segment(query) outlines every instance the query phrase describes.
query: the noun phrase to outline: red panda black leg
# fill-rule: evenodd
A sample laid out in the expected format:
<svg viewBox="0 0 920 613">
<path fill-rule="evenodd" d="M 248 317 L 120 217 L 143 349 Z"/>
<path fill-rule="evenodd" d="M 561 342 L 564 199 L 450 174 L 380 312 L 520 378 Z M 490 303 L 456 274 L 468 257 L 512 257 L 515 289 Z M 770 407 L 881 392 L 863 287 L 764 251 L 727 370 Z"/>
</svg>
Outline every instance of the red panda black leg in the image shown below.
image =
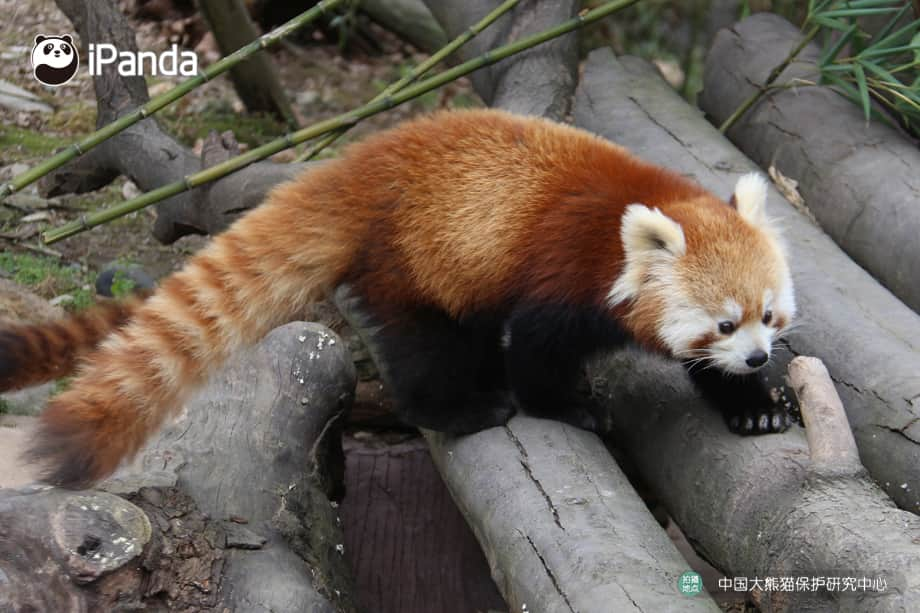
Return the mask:
<svg viewBox="0 0 920 613">
<path fill-rule="evenodd" d="M 774 401 L 763 373 L 757 372 L 747 375 L 726 375 L 712 368 L 708 369 L 687 368 L 690 377 L 705 399 L 716 407 L 722 413 L 728 427 L 733 432 L 743 435 L 753 435 L 784 432 L 792 423 L 792 419 L 783 402 Z"/>
<path fill-rule="evenodd" d="M 434 309 L 421 309 L 399 313 L 398 319 L 387 318 L 385 324 L 362 299 L 359 319 L 353 312 L 345 312 L 348 319 L 359 328 L 395 400 L 396 412 L 401 420 L 410 425 L 456 434 L 465 434 L 504 424 L 515 412 L 505 389 L 503 367 L 499 338 L 500 318 L 478 317 L 461 323 Z M 355 307 L 359 303 L 352 298 L 350 307 Z"/>
<path fill-rule="evenodd" d="M 597 430 L 596 407 L 585 394 L 578 394 L 577 387 L 585 360 L 593 354 L 627 344 L 629 336 L 603 308 L 556 304 L 551 305 L 529 305 L 517 307 L 505 326 L 503 338 L 507 376 L 515 400 L 524 411 L 534 416 L 556 419 L 590 430 Z"/>
</svg>

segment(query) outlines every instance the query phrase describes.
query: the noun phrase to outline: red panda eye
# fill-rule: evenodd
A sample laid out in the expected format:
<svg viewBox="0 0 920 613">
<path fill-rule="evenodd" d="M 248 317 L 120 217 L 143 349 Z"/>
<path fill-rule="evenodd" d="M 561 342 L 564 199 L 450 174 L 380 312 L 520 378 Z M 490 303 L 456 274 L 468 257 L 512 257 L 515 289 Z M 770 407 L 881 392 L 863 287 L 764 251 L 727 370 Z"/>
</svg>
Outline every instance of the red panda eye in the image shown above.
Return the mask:
<svg viewBox="0 0 920 613">
<path fill-rule="evenodd" d="M 718 326 L 721 333 L 727 335 L 732 334 L 735 330 L 735 324 L 730 321 L 724 321 L 720 322 Z"/>
<path fill-rule="evenodd" d="M 773 315 L 771 310 L 766 310 L 763 316 L 762 321 L 764 325 L 769 325 L 772 320 L 772 315 Z"/>
</svg>

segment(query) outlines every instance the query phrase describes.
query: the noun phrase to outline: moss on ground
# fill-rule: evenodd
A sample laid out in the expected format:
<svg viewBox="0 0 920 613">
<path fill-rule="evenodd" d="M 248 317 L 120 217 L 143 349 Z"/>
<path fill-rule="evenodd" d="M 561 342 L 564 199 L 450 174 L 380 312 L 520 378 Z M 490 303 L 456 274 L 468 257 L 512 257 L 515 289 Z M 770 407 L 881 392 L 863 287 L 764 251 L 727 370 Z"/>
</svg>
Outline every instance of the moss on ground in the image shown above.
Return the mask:
<svg viewBox="0 0 920 613">
<path fill-rule="evenodd" d="M 67 145 L 70 141 L 68 138 L 48 135 L 11 125 L 0 124 L 0 149 L 3 153 L 3 159 L 10 160 L 38 157 L 48 155 L 57 149 Z"/>
<path fill-rule="evenodd" d="M 88 307 L 93 301 L 93 289 L 91 275 L 78 265 L 69 266 L 63 265 L 53 257 L 8 252 L 0 254 L 0 271 L 17 283 L 27 287 L 36 294 L 46 299 L 66 294 L 73 299 L 61 305 L 70 310 L 77 310 Z"/>
<path fill-rule="evenodd" d="M 266 114 L 242 114 L 233 110 L 230 105 L 220 101 L 216 101 L 201 113 L 191 114 L 176 111 L 174 107 L 169 107 L 158 115 L 169 132 L 185 145 L 192 147 L 197 139 L 204 138 L 213 130 L 219 133 L 229 130 L 233 131 L 238 142 L 247 144 L 251 147 L 260 145 L 287 132 L 285 124 Z"/>
</svg>

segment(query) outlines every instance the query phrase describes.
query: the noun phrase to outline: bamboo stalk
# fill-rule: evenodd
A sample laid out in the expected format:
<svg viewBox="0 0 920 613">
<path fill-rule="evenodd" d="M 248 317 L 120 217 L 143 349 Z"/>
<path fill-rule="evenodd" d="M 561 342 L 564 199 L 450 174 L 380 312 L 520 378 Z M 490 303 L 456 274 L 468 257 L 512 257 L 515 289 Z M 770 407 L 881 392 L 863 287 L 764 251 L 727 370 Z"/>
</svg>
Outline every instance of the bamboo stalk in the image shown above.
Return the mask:
<svg viewBox="0 0 920 613">
<path fill-rule="evenodd" d="M 8 182 L 0 186 L 0 200 L 20 190 L 49 173 L 141 120 L 151 115 L 184 96 L 195 88 L 228 70 L 255 53 L 275 44 L 283 38 L 308 24 L 327 11 L 347 0 L 322 0 L 311 9 L 301 14 L 209 66 L 198 75 L 183 82 L 166 92 L 150 100 L 144 105 L 97 130 L 79 141 L 70 145 L 44 162 L 13 178 Z"/>
<path fill-rule="evenodd" d="M 377 101 L 280 137 L 245 153 L 119 204 L 104 210 L 83 216 L 79 219 L 43 233 L 42 237 L 45 244 L 51 244 L 136 211 L 167 198 L 217 179 L 292 146 L 344 127 L 348 127 L 367 117 L 384 111 L 493 63 L 594 22 L 638 2 L 640 0 L 614 0 L 566 21 L 552 28 L 491 50 L 479 56 Z"/>
<path fill-rule="evenodd" d="M 387 87 L 379 94 L 371 99 L 369 103 L 377 102 L 401 90 L 414 82 L 438 63 L 481 32 L 517 4 L 520 0 L 506 0 L 483 18 L 411 70 L 409 73 Z M 311 159 L 347 132 L 349 128 L 345 127 L 327 135 L 295 158 L 294 162 L 303 162 Z"/>
<path fill-rule="evenodd" d="M 780 64 L 776 66 L 772 69 L 763 85 L 759 88 L 757 92 L 744 101 L 718 128 L 719 132 L 724 133 L 729 129 L 755 104 L 769 91 L 773 83 L 801 52 L 816 36 L 820 30 L 820 26 L 814 26 L 808 33 Z"/>
</svg>

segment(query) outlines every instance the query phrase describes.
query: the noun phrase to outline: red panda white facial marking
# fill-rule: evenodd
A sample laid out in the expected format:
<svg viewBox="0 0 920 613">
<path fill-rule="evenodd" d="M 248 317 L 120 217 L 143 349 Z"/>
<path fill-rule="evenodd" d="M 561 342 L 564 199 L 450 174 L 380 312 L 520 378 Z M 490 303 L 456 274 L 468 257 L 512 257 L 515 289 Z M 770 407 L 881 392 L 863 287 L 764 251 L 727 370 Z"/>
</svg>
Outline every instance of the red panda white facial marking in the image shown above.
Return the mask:
<svg viewBox="0 0 920 613">
<path fill-rule="evenodd" d="M 714 367 L 725 372 L 743 374 L 755 371 L 768 362 L 778 329 L 791 321 L 795 311 L 794 294 L 783 247 L 777 231 L 765 215 L 766 183 L 759 175 L 750 174 L 739 178 L 730 207 L 709 197 L 667 204 L 656 210 L 640 205 L 631 205 L 623 217 L 621 235 L 624 251 L 624 266 L 608 295 L 609 304 L 627 303 L 631 306 L 626 319 L 639 339 L 653 336 L 662 349 L 680 359 L 699 360 L 701 367 Z"/>
</svg>

